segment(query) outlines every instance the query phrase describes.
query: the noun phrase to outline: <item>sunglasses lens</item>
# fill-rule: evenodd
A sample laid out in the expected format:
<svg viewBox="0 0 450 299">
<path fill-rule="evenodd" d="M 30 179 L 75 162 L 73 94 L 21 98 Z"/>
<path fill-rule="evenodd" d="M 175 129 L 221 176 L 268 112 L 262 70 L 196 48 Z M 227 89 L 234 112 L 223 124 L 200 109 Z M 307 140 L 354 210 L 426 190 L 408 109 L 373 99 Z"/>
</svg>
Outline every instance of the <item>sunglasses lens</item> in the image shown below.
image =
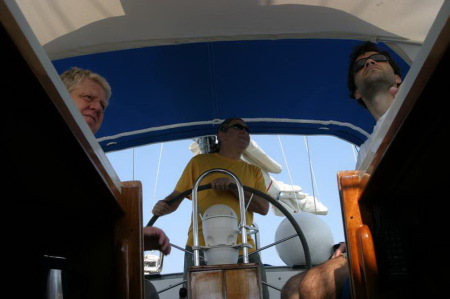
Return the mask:
<svg viewBox="0 0 450 299">
<path fill-rule="evenodd" d="M 381 62 L 388 61 L 387 57 L 381 54 L 375 54 L 369 57 L 370 58 L 377 62 Z"/>
<path fill-rule="evenodd" d="M 247 127 L 240 124 L 235 124 L 233 125 L 232 125 L 228 128 L 233 128 L 237 130 L 244 130 L 248 133 L 250 133 L 250 129 Z"/>
<path fill-rule="evenodd" d="M 385 56 L 381 54 L 374 54 L 370 56 L 365 58 L 360 59 L 355 62 L 353 66 L 353 72 L 356 73 L 360 71 L 364 66 L 369 58 L 377 62 L 383 62 L 388 61 L 388 58 Z"/>
<path fill-rule="evenodd" d="M 366 59 L 362 59 L 357 61 L 356 61 L 353 66 L 353 72 L 356 73 L 360 71 L 364 66 L 366 61 Z"/>
</svg>

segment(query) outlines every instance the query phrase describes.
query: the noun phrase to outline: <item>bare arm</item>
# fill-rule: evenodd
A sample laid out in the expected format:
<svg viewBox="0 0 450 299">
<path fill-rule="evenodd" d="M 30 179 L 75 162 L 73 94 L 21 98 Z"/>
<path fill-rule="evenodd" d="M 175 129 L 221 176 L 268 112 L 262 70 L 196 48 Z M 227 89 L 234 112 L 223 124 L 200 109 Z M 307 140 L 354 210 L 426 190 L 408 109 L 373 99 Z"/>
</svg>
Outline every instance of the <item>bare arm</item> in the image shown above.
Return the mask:
<svg viewBox="0 0 450 299">
<path fill-rule="evenodd" d="M 335 258 L 340 256 L 344 254 L 342 253 L 346 253 L 346 243 L 342 242 L 338 245 L 340 246 L 336 249 L 331 257 L 331 258 Z"/>
<path fill-rule="evenodd" d="M 166 255 L 170 254 L 171 250 L 170 240 L 169 239 L 165 233 L 160 229 L 156 227 L 149 226 L 145 226 L 143 230 L 144 240 L 144 250 L 152 250 L 154 249 L 159 250 L 165 255 Z"/>
<path fill-rule="evenodd" d="M 174 191 L 165 198 L 163 200 L 159 200 L 155 205 L 152 210 L 152 213 L 157 216 L 162 216 L 171 213 L 177 209 L 183 200 L 184 198 L 179 200 L 175 202 L 170 205 L 167 202 L 172 199 L 179 195 L 181 193 L 174 190 Z"/>
<path fill-rule="evenodd" d="M 250 200 L 250 204 L 248 206 L 248 211 L 249 211 L 263 215 L 267 214 L 269 210 L 269 202 L 265 199 L 257 195 L 244 190 L 245 202 L 246 207 Z M 235 182 L 232 178 L 216 178 L 211 183 L 212 190 L 213 189 L 232 192 L 237 199 L 239 199 L 239 195 Z"/>
</svg>

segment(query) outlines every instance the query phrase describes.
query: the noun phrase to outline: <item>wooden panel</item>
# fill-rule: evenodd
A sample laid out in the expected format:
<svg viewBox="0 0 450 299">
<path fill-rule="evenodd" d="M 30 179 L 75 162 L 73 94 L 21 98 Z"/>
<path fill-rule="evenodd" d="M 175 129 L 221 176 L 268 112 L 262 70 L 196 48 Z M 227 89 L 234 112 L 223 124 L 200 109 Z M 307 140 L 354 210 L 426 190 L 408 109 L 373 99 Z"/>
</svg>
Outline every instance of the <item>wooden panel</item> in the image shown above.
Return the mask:
<svg viewBox="0 0 450 299">
<path fill-rule="evenodd" d="M 259 272 L 257 266 L 256 268 L 252 268 L 248 269 L 232 269 L 225 271 L 226 277 L 226 299 L 239 299 L 243 298 L 250 299 L 258 299 L 262 298 L 262 293 L 260 277 Z"/>
<path fill-rule="evenodd" d="M 225 299 L 223 298 L 232 299 L 258 299 L 262 298 L 262 289 L 261 278 L 258 265 L 253 263 L 249 264 L 232 264 L 190 267 L 188 274 L 188 291 L 190 299 Z"/>
<path fill-rule="evenodd" d="M 197 271 L 191 272 L 190 278 L 190 282 L 191 290 L 189 298 L 196 299 L 219 299 L 226 298 L 225 295 L 223 285 L 223 271 L 219 269 L 217 270 L 212 269 L 207 271 Z"/>
</svg>

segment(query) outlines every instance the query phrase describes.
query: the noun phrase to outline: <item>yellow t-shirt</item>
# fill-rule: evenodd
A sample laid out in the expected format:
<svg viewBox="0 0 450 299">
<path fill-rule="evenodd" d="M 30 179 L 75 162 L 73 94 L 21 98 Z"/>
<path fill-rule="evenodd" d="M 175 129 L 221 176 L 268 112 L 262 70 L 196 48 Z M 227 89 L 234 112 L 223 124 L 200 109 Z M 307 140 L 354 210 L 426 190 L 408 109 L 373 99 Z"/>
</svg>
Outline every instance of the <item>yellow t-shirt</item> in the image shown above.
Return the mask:
<svg viewBox="0 0 450 299">
<path fill-rule="evenodd" d="M 201 154 L 192 158 L 184 170 L 175 188 L 176 191 L 183 192 L 189 189 L 193 188 L 196 180 L 206 171 L 215 168 L 221 168 L 229 171 L 239 178 L 243 186 L 247 186 L 262 192 L 266 193 L 266 188 L 265 183 L 261 169 L 256 166 L 240 160 L 235 160 L 222 156 L 217 153 L 211 153 L 209 154 Z M 224 204 L 233 209 L 238 217 L 238 223 L 240 223 L 240 219 L 239 200 L 229 191 L 220 191 L 210 189 L 197 192 L 197 202 L 199 211 L 203 215 L 206 210 L 211 206 L 217 204 Z M 224 173 L 210 173 L 200 182 L 199 186 L 209 184 L 213 179 L 221 177 L 231 177 Z M 202 221 L 198 217 L 198 227 L 199 245 L 204 246 L 205 244 L 203 236 Z M 188 235 L 187 245 L 193 246 L 193 228 L 191 219 Z M 246 218 L 247 225 L 253 224 L 253 212 L 246 211 Z M 255 251 L 255 243 L 249 234 L 247 242 L 253 246 L 248 252 Z M 242 239 L 239 233 L 237 242 L 240 244 Z M 187 198 L 191 199 L 190 194 Z"/>
</svg>

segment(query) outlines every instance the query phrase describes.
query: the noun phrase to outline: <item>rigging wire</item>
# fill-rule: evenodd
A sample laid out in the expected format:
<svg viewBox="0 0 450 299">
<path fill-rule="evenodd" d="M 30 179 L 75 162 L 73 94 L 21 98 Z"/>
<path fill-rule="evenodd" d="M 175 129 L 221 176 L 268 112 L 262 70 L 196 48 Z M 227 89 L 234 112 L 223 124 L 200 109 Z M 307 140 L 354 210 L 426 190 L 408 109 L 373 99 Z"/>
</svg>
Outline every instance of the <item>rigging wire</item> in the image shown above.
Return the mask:
<svg viewBox="0 0 450 299">
<path fill-rule="evenodd" d="M 357 156 L 359 152 L 359 150 L 357 146 L 353 144 L 351 145 L 353 154 L 355 160 L 355 164 L 357 161 Z"/>
<path fill-rule="evenodd" d="M 156 173 L 154 189 L 153 195 L 152 202 L 155 202 L 157 187 L 159 175 L 161 162 L 162 158 L 163 148 L 164 143 L 162 141 L 160 148 L 160 153 L 158 161 L 158 164 Z"/>
<path fill-rule="evenodd" d="M 135 176 L 134 178 L 135 172 L 135 155 L 134 146 L 132 149 L 132 179 L 134 182 Z"/>
<path fill-rule="evenodd" d="M 304 136 L 306 151 L 307 149 L 308 161 L 310 170 L 310 174 L 312 187 L 312 192 L 314 203 L 314 208 L 317 213 L 317 209 L 315 192 L 316 188 L 318 190 L 316 183 L 315 175 L 313 170 L 311 158 L 309 145 L 308 138 L 307 136 Z M 319 198 L 319 195 L 317 190 L 317 198 Z"/>
<path fill-rule="evenodd" d="M 297 196 L 297 192 L 295 192 L 294 186 L 291 173 L 289 167 L 289 165 L 287 161 L 280 135 L 277 135 L 279 142 L 285 165 L 287 169 L 289 178 L 291 184 L 295 199 L 296 199 L 297 209 L 298 210 L 300 211 L 299 202 Z"/>
</svg>

